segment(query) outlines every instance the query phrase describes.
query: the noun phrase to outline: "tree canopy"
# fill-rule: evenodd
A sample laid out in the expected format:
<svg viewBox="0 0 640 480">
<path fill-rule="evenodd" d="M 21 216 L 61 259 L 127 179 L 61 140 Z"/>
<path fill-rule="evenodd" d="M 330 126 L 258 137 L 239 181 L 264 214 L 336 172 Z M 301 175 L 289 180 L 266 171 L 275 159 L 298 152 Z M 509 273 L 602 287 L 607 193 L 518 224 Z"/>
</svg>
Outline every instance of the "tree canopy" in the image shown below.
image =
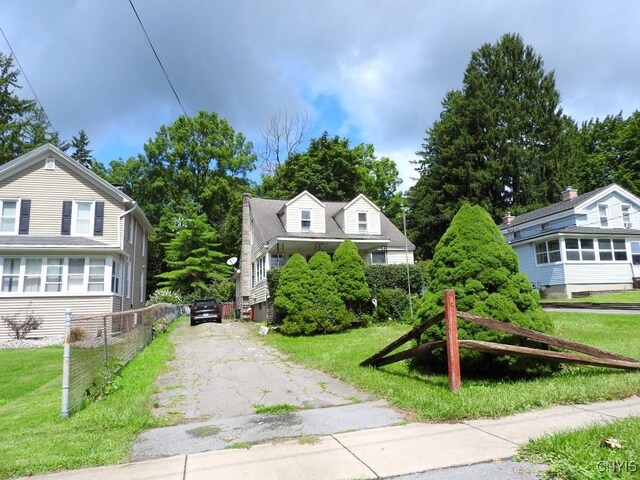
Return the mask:
<svg viewBox="0 0 640 480">
<path fill-rule="evenodd" d="M 464 75 L 462 90 L 449 91 L 442 102 L 443 111 L 428 131 L 418 161 L 419 179 L 409 196 L 411 212 L 408 225 L 422 255 L 429 255 L 463 201 L 469 201 L 483 206 L 496 220 L 509 211 L 516 213 L 540 207 L 557 200 L 561 191 L 569 184 L 575 152 L 573 148 L 576 128 L 572 121 L 563 115 L 553 73 L 544 71 L 542 58 L 516 34 L 506 34 L 495 44 L 485 44 L 472 54 Z"/>
<path fill-rule="evenodd" d="M 78 136 L 73 136 L 70 147 L 74 150 L 71 154 L 71 157 L 87 168 L 91 168 L 93 163 L 93 158 L 91 155 L 92 151 L 88 148 L 89 142 L 89 138 L 85 131 L 81 129 L 78 134 Z"/>
</svg>

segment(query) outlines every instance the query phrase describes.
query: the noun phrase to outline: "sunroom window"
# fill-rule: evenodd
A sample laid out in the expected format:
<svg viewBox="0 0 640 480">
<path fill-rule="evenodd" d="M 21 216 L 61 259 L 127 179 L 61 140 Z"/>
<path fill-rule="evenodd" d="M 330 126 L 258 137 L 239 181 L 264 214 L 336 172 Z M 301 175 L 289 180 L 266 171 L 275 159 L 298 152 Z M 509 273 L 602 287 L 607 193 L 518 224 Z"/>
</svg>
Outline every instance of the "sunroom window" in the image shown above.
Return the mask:
<svg viewBox="0 0 640 480">
<path fill-rule="evenodd" d="M 570 261 L 595 261 L 595 254 L 594 239 L 577 239 L 569 238 L 565 240 L 566 259 Z"/>
<path fill-rule="evenodd" d="M 624 240 L 598 239 L 599 255 L 601 261 L 610 261 L 614 260 L 619 261 L 626 261 L 627 259 L 626 245 Z"/>
<path fill-rule="evenodd" d="M 545 264 L 559 262 L 561 261 L 560 247 L 559 240 L 552 240 L 550 241 L 537 243 L 535 247 L 536 251 L 536 259 L 538 264 Z"/>
</svg>

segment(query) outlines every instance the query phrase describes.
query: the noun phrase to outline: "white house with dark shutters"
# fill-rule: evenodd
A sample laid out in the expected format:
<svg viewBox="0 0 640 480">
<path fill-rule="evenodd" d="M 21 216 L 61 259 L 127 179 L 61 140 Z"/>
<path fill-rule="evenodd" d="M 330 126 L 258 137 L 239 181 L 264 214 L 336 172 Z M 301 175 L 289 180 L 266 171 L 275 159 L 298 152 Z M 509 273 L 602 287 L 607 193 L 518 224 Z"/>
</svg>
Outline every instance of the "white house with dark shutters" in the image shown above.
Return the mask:
<svg viewBox="0 0 640 480">
<path fill-rule="evenodd" d="M 612 184 L 581 195 L 569 186 L 562 194 L 562 201 L 534 211 L 517 216 L 507 215 L 500 226 L 502 234 L 518 254 L 520 268 L 543 294 L 550 297 L 571 297 L 574 292 L 614 290 L 625 290 L 637 287 L 640 280 L 640 199 L 620 186 Z"/>
<path fill-rule="evenodd" d="M 347 202 L 322 202 L 306 190 L 290 200 L 253 198 L 248 194 L 243 195 L 242 245 L 239 274 L 236 278 L 236 301 L 245 315 L 250 306 L 256 320 L 264 320 L 267 316 L 267 302 L 272 292 L 268 291 L 266 279 L 268 271 L 274 267 L 283 266 L 291 255 L 298 253 L 309 259 L 314 253 L 321 250 L 331 254 L 346 239 L 353 241 L 366 264 L 413 264 L 415 247 L 391 221 L 383 214 L 378 206 L 362 194 Z"/>
<path fill-rule="evenodd" d="M 34 314 L 43 317 L 43 324 L 32 336 L 62 335 L 65 309 L 70 307 L 75 315 L 101 314 L 138 308 L 144 306 L 146 291 L 147 237 L 152 231 L 151 225 L 135 201 L 54 146 L 46 144 L 0 167 L 0 317 L 23 312 L 30 306 Z M 4 322 L 0 322 L 0 340 L 9 336 Z"/>
</svg>

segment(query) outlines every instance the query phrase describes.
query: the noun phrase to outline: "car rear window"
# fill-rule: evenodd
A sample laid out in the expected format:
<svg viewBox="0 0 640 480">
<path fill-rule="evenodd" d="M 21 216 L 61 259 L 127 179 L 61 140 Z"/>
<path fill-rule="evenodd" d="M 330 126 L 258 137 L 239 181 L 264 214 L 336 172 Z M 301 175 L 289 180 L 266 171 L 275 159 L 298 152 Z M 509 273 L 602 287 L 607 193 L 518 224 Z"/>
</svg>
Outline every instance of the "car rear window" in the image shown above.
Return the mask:
<svg viewBox="0 0 640 480">
<path fill-rule="evenodd" d="M 212 299 L 208 300 L 196 300 L 194 304 L 195 305 L 199 306 L 212 304 L 213 303 L 217 303 L 216 300 Z"/>
</svg>

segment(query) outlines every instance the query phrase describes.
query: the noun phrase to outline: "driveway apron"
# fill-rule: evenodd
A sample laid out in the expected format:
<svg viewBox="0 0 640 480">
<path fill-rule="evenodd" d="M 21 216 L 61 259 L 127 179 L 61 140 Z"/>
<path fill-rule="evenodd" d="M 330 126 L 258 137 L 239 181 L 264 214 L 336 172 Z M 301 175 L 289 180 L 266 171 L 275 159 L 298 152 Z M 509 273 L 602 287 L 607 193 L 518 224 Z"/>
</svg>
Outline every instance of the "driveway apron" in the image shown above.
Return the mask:
<svg viewBox="0 0 640 480">
<path fill-rule="evenodd" d="M 256 336 L 259 325 L 236 321 L 219 324 L 209 323 L 192 327 L 183 322 L 173 330 L 171 337 L 176 349 L 169 371 L 158 379 L 159 391 L 155 399 L 155 414 L 173 417 L 178 425 L 146 431 L 133 447 L 132 460 L 138 460 L 242 446 L 274 439 L 300 437 L 308 441 L 312 436 L 401 424 L 406 420 L 403 414 L 382 401 L 376 401 L 366 394 L 323 373 L 304 368 L 287 360 L 286 356 L 259 341 Z M 273 415 L 255 413 L 258 406 L 272 407 L 278 405 L 290 405 L 291 412 Z"/>
</svg>

